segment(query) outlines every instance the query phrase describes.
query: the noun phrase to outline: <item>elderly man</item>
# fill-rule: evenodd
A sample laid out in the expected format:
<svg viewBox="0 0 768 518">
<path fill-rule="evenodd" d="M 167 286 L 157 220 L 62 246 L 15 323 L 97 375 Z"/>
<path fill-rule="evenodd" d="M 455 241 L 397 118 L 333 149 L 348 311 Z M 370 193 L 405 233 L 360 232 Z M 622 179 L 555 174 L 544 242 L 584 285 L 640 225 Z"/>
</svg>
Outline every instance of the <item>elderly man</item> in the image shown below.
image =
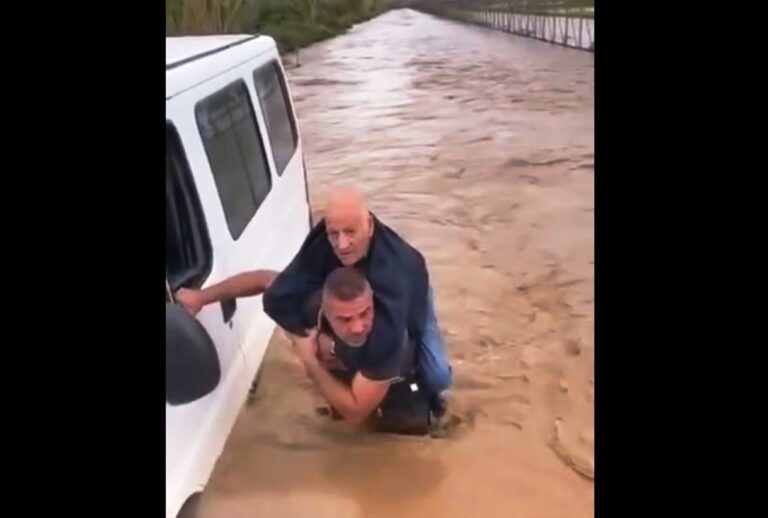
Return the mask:
<svg viewBox="0 0 768 518">
<path fill-rule="evenodd" d="M 202 291 L 181 290 L 176 299 L 195 313 L 205 304 L 232 298 L 255 295 L 264 292 L 264 308 L 268 315 L 289 334 L 299 350 L 308 350 L 314 341 L 317 327 L 317 312 L 307 310 L 311 298 L 319 293 L 330 273 L 341 266 L 353 267 L 364 275 L 373 291 L 375 317 L 367 334 L 365 354 L 370 364 L 386 364 L 394 361 L 400 343 L 405 335 L 416 342 L 417 365 L 425 389 L 430 395 L 435 411 L 439 416 L 443 410 L 442 393 L 451 386 L 452 376 L 435 313 L 426 262 L 421 254 L 371 213 L 362 194 L 352 188 L 333 191 L 327 202 L 325 216 L 310 233 L 292 262 L 275 278 L 273 272 L 257 271 L 240 274 Z"/>
</svg>

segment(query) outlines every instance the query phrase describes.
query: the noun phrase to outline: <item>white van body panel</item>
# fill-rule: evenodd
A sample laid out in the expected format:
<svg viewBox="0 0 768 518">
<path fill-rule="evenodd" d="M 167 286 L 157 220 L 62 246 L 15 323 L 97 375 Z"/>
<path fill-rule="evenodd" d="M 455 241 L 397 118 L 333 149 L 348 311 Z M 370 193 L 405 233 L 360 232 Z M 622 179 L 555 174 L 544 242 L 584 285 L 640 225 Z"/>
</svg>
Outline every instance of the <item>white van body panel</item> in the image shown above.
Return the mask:
<svg viewBox="0 0 768 518">
<path fill-rule="evenodd" d="M 189 165 L 208 231 L 212 252 L 211 270 L 202 287 L 211 285 L 240 272 L 258 269 L 282 270 L 296 254 L 310 229 L 310 216 L 300 134 L 293 154 L 281 174 L 277 171 L 267 123 L 253 76 L 255 70 L 275 62 L 284 73 L 274 41 L 269 37 L 244 35 L 166 38 L 166 121 L 176 129 Z M 264 313 L 260 296 L 237 300 L 235 313 L 225 323 L 222 304 L 211 304 L 197 315 L 216 345 L 221 365 L 221 382 L 211 394 L 189 404 L 176 406 L 166 405 L 166 518 L 174 518 L 189 497 L 203 489 L 222 450 L 260 366 L 276 324 Z M 235 240 L 230 231 L 195 113 L 198 103 L 238 80 L 246 85 L 269 167 L 271 186 L 269 192 L 240 235 Z M 294 120 L 293 102 L 287 107 Z"/>
</svg>

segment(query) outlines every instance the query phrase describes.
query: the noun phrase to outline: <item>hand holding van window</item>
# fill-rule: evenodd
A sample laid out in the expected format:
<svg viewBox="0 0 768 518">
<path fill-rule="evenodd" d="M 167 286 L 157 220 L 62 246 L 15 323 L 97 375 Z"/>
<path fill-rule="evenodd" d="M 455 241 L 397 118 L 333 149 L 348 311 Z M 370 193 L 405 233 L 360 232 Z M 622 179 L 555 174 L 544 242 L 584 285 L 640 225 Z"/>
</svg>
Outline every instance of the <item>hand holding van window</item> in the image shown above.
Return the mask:
<svg viewBox="0 0 768 518">
<path fill-rule="evenodd" d="M 271 284 L 279 272 L 271 270 L 255 270 L 235 275 L 202 290 L 180 288 L 175 295 L 176 301 L 195 316 L 203 307 L 210 304 L 238 298 L 256 296 L 262 294 Z"/>
<path fill-rule="evenodd" d="M 193 315 L 196 315 L 205 305 L 204 299 L 202 291 L 182 288 L 175 293 L 175 301 L 179 304 Z"/>
</svg>

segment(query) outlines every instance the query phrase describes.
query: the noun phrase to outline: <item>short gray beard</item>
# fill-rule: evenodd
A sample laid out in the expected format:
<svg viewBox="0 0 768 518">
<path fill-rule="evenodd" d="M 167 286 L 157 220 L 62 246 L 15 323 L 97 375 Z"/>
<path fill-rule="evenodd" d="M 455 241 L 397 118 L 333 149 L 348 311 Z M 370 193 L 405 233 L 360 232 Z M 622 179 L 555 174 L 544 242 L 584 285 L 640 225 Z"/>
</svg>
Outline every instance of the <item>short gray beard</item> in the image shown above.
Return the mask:
<svg viewBox="0 0 768 518">
<path fill-rule="evenodd" d="M 348 346 L 353 347 L 360 347 L 364 345 L 367 340 L 365 339 L 358 343 L 351 341 L 345 340 Z"/>
</svg>

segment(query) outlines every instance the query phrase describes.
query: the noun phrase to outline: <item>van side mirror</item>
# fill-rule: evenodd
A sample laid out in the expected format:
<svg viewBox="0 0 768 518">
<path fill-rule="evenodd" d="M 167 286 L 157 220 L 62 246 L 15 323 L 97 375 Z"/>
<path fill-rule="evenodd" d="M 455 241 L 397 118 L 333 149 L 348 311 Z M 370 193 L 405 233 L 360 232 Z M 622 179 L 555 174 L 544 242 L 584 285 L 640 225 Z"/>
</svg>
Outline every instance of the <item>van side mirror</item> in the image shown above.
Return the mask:
<svg viewBox="0 0 768 518">
<path fill-rule="evenodd" d="M 218 386 L 221 376 L 220 362 L 215 346 L 210 336 L 200 322 L 185 309 L 175 304 L 166 303 L 166 401 L 172 405 L 180 405 L 189 403 L 208 395 Z"/>
</svg>

